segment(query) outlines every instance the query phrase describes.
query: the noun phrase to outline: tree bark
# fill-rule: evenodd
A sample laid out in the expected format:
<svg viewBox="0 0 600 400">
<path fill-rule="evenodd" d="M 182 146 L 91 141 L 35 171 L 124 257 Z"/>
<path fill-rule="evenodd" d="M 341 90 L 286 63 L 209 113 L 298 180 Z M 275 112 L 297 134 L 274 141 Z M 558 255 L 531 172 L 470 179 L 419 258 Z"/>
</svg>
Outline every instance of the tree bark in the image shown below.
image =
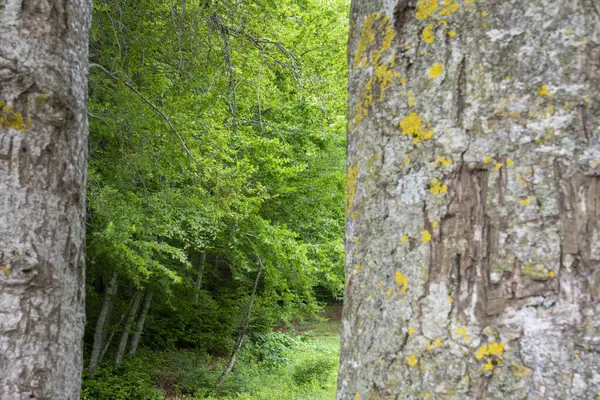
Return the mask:
<svg viewBox="0 0 600 400">
<path fill-rule="evenodd" d="M 136 291 L 132 305 L 129 309 L 129 313 L 123 330 L 117 351 L 115 359 L 115 364 L 120 365 L 123 359 L 128 341 L 129 335 L 139 308 L 141 301 L 143 292 L 139 291 Z"/>
<path fill-rule="evenodd" d="M 0 396 L 1 400 L 30 398 L 79 399 L 82 364 L 82 340 L 85 321 L 84 307 L 85 189 L 87 170 L 87 149 L 88 127 L 86 108 L 88 57 L 88 33 L 90 21 L 91 2 L 86 0 L 43 1 L 0 0 L 0 372 Z"/>
<path fill-rule="evenodd" d="M 112 302 L 113 299 L 117 292 L 118 284 L 118 276 L 116 272 L 113 272 L 112 278 L 104 296 L 103 303 L 97 321 L 94 334 L 94 339 L 88 368 L 88 372 L 92 375 L 95 367 L 98 362 L 100 353 L 103 346 L 103 341 L 105 338 L 105 328 Z"/>
<path fill-rule="evenodd" d="M 229 361 L 227 365 L 225 370 L 219 379 L 218 386 L 218 391 L 221 391 L 222 387 L 233 368 L 237 359 L 237 355 L 242 346 L 251 318 L 253 304 L 255 299 L 258 285 L 261 275 L 263 267 L 262 259 L 258 256 L 259 265 L 259 269 L 256 276 L 253 287 L 252 292 L 246 314 L 244 324 L 240 333 L 237 339 Z"/>
<path fill-rule="evenodd" d="M 104 345 L 100 354 L 98 358 L 97 364 L 101 364 L 110 346 L 115 335 L 116 330 L 112 330 L 108 337 L 104 342 Z M 116 325 L 117 329 L 122 324 L 125 318 L 126 314 L 122 314 L 120 318 L 118 323 Z M 126 309 L 130 309 L 133 305 L 135 298 L 132 298 L 129 303 Z"/>
<path fill-rule="evenodd" d="M 348 180 L 347 185 L 346 286 L 337 399 L 589 399 L 600 395 L 600 94 L 600 6 L 593 0 L 499 2 L 492 0 L 353 0 L 349 44 Z"/>
<path fill-rule="evenodd" d="M 130 357 L 133 357 L 136 353 L 145 322 L 146 317 L 152 302 L 153 292 L 147 291 L 144 298 L 144 302 L 136 325 L 136 329 L 131 343 L 129 354 Z"/>
</svg>

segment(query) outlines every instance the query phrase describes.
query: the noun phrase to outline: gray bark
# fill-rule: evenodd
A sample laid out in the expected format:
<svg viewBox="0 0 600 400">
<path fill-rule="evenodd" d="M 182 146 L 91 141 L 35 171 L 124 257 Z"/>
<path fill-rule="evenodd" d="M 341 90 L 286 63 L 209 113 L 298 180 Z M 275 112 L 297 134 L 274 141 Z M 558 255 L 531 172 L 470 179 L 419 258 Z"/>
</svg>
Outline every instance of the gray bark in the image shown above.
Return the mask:
<svg viewBox="0 0 600 400">
<path fill-rule="evenodd" d="M 86 0 L 40 1 L 0 0 L 0 399 L 79 399 L 82 363 L 82 341 L 85 318 L 84 310 L 85 186 L 87 170 L 87 149 L 88 125 L 86 112 L 88 55 L 88 32 L 90 21 L 91 2 Z"/>
<path fill-rule="evenodd" d="M 111 280 L 105 294 L 100 312 L 97 321 L 95 329 L 92 350 L 88 367 L 89 375 L 93 375 L 94 369 L 98 362 L 101 350 L 103 347 L 103 341 L 105 338 L 105 330 L 106 324 L 113 299 L 116 294 L 118 286 L 118 276 L 116 272 L 113 272 Z"/>
<path fill-rule="evenodd" d="M 100 354 L 98 358 L 97 364 L 101 364 L 111 344 L 116 332 L 116 330 L 111 330 L 110 334 L 109 334 L 107 339 L 104 341 L 104 345 Z M 127 314 L 123 313 L 121 316 L 118 323 L 116 325 L 117 329 L 122 324 Z M 131 308 L 134 302 L 135 298 L 132 298 L 129 303 L 127 307 L 127 310 Z"/>
<path fill-rule="evenodd" d="M 117 351 L 115 359 L 115 364 L 120 365 L 123 359 L 128 341 L 129 335 L 139 308 L 142 298 L 143 293 L 140 291 L 136 291 L 133 302 L 129 310 L 128 316 L 124 326 L 123 330 Z"/>
<path fill-rule="evenodd" d="M 353 0 L 349 44 L 349 101 L 346 260 L 347 268 L 338 399 L 590 399 L 600 395 L 600 37 L 600 4 L 593 0 L 493 1 Z"/>
<path fill-rule="evenodd" d="M 137 321 L 135 333 L 134 333 L 130 347 L 129 356 L 132 357 L 136 354 L 139 342 L 143 329 L 145 322 L 146 317 L 152 302 L 153 292 L 147 291 L 145 295 L 144 300 L 140 314 Z"/>
</svg>

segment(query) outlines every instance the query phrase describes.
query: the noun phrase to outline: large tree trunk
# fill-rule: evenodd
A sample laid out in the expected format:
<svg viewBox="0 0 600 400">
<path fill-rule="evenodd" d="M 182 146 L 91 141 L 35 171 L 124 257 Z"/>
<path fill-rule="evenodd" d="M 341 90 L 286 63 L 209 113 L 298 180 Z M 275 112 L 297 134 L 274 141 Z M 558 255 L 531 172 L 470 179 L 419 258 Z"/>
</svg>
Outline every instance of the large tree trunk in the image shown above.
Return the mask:
<svg viewBox="0 0 600 400">
<path fill-rule="evenodd" d="M 88 367 L 88 371 L 92 376 L 95 367 L 98 363 L 101 350 L 103 347 L 103 342 L 105 339 L 105 329 L 112 303 L 112 301 L 117 292 L 118 284 L 118 276 L 116 272 L 113 272 L 110 283 L 106 290 L 100 312 L 97 321 L 95 329 L 92 350 Z"/>
<path fill-rule="evenodd" d="M 349 109 L 346 262 L 347 272 L 338 399 L 590 399 L 600 395 L 600 166 L 600 6 L 596 0 L 531 1 L 455 0 L 355 0 L 352 5 L 349 47 Z"/>
<path fill-rule="evenodd" d="M 86 0 L 44 1 L 0 0 L 0 399 L 78 399 L 82 365 L 82 340 L 85 321 L 84 306 L 84 247 L 85 193 L 88 126 L 86 113 L 88 54 L 88 32 L 90 21 L 91 2 Z"/>
<path fill-rule="evenodd" d="M 144 302 L 136 325 L 136 329 L 134 334 L 132 338 L 132 341 L 130 346 L 129 357 L 133 357 L 136 353 L 143 329 L 145 322 L 146 317 L 152 302 L 153 292 L 147 291 L 144 297 Z"/>
<path fill-rule="evenodd" d="M 121 337 L 117 350 L 115 361 L 115 365 L 120 365 L 123 359 L 128 341 L 129 335 L 139 308 L 142 299 L 143 293 L 142 291 L 136 291 L 134 295 L 134 299 L 132 304 L 129 310 L 127 319 Z"/>
</svg>

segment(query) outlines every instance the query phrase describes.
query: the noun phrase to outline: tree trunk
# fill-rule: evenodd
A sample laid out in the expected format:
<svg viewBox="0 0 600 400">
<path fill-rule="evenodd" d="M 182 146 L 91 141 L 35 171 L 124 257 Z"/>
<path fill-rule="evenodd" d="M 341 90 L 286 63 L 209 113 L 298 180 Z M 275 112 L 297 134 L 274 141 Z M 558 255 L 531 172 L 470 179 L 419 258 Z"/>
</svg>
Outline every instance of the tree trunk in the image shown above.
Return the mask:
<svg viewBox="0 0 600 400">
<path fill-rule="evenodd" d="M 123 330 L 117 351 L 115 361 L 115 365 L 120 365 L 123 359 L 128 341 L 129 335 L 140 305 L 143 293 L 137 290 L 134 296 L 134 300 L 132 305 L 129 309 L 129 313 Z"/>
<path fill-rule="evenodd" d="M 346 258 L 347 272 L 338 399 L 589 399 L 600 394 L 600 124 L 600 7 L 595 0 L 534 1 L 454 0 L 353 0 L 349 46 L 349 106 Z"/>
<path fill-rule="evenodd" d="M 146 317 L 152 302 L 153 292 L 147 291 L 144 298 L 144 302 L 136 325 L 136 329 L 131 343 L 129 354 L 130 357 L 133 357 L 136 353 L 145 322 Z"/>
<path fill-rule="evenodd" d="M 82 340 L 85 321 L 84 304 L 85 193 L 88 127 L 86 110 L 88 58 L 88 32 L 90 21 L 91 2 L 84 0 L 72 0 L 44 2 L 8 0 L 0 0 L 0 399 L 42 398 L 78 399 L 82 365 Z"/>
<path fill-rule="evenodd" d="M 116 272 L 113 272 L 112 278 L 104 296 L 103 302 L 95 329 L 93 345 L 88 368 L 90 375 L 93 375 L 93 371 L 98 362 L 100 353 L 103 346 L 103 341 L 105 338 L 105 328 L 112 302 L 113 299 L 116 294 L 118 286 L 118 276 Z"/>
<path fill-rule="evenodd" d="M 221 376 L 218 383 L 218 391 L 221 391 L 223 385 L 234 366 L 237 358 L 237 355 L 242 346 L 251 318 L 252 309 L 253 305 L 256 295 L 257 288 L 261 275 L 263 267 L 262 259 L 258 256 L 259 264 L 259 269 L 256 277 L 254 283 L 250 300 L 246 314 L 244 324 L 240 333 L 237 339 L 229 361 L 227 365 L 225 370 Z"/>
<path fill-rule="evenodd" d="M 199 292 L 201 288 L 205 262 L 206 262 L 206 253 L 204 250 L 199 261 L 195 255 L 193 260 L 194 260 L 197 267 L 196 291 L 193 298 L 194 304 L 198 304 L 199 300 Z"/>
<path fill-rule="evenodd" d="M 104 345 L 98 359 L 97 364 L 101 364 L 110 346 L 115 335 L 116 330 L 112 330 L 108 337 L 104 342 Z M 126 314 L 122 314 L 117 325 L 116 324 L 117 329 L 122 324 L 124 319 L 125 319 Z M 126 309 L 130 309 L 133 305 L 135 298 L 132 298 L 129 303 Z"/>
</svg>

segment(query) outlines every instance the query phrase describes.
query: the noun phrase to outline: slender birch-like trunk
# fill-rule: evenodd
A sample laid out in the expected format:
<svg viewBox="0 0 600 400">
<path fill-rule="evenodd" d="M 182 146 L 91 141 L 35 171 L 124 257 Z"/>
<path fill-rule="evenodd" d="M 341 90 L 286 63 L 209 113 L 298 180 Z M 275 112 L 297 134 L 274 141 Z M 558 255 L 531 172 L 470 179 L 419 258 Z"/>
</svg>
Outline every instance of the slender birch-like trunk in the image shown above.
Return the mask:
<svg viewBox="0 0 600 400">
<path fill-rule="evenodd" d="M 243 327 L 236 341 L 229 361 L 227 365 L 225 370 L 221 376 L 218 383 L 218 390 L 220 391 L 229 374 L 233 368 L 239 352 L 241 348 L 251 319 L 252 309 L 255 298 L 258 285 L 261 275 L 263 267 L 262 261 L 259 256 L 259 268 L 257 275 L 255 279 L 249 304 L 247 310 Z"/>
<path fill-rule="evenodd" d="M 98 363 L 100 353 L 103 346 L 103 341 L 105 338 L 105 330 L 106 324 L 113 299 L 117 292 L 118 286 L 118 276 L 116 272 L 113 272 L 110 283 L 106 290 L 99 316 L 98 317 L 95 329 L 92 350 L 88 367 L 88 371 L 92 376 L 95 367 Z"/>
<path fill-rule="evenodd" d="M 115 364 L 119 366 L 122 362 L 125 352 L 128 341 L 129 335 L 139 309 L 141 301 L 143 296 L 143 292 L 139 291 L 135 291 L 133 302 L 129 310 L 127 320 L 126 320 L 118 347 L 115 359 Z"/>
<path fill-rule="evenodd" d="M 600 73 L 600 4 L 594 0 L 491 1 L 487 0 L 353 0 L 349 44 L 349 102 L 346 260 L 347 268 L 338 399 L 529 399 L 594 399 L 600 395 Z"/>
<path fill-rule="evenodd" d="M 79 399 L 82 364 L 82 343 L 85 321 L 84 301 L 85 197 L 88 152 L 87 89 L 88 61 L 88 33 L 91 16 L 91 0 L 40 1 L 0 0 L 0 400 L 30 399 Z"/>
<path fill-rule="evenodd" d="M 129 357 L 133 357 L 136 353 L 145 322 L 147 314 L 150 308 L 153 296 L 153 292 L 147 291 L 144 297 L 144 301 L 138 319 L 135 332 L 132 338 L 129 353 Z"/>
</svg>

